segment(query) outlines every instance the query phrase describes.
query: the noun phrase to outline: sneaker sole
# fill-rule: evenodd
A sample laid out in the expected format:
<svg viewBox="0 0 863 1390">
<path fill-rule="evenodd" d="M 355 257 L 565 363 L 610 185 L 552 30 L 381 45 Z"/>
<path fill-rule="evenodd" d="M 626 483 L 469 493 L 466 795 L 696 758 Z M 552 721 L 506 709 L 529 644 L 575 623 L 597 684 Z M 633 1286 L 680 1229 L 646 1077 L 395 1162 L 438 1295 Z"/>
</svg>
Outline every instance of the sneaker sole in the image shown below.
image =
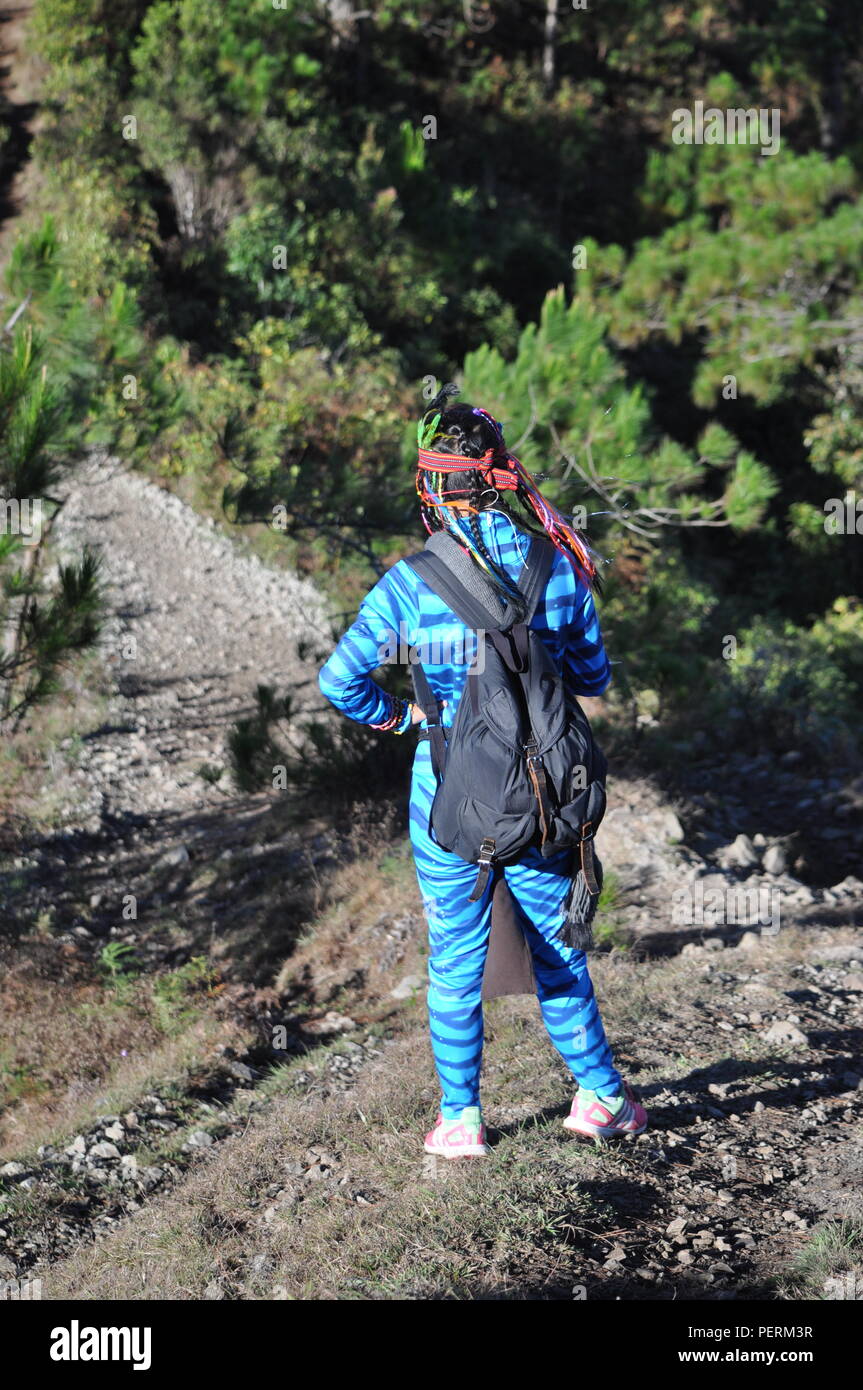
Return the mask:
<svg viewBox="0 0 863 1390">
<path fill-rule="evenodd" d="M 632 1129 L 628 1129 L 600 1126 L 582 1126 L 565 1119 L 562 1126 L 569 1132 L 596 1139 L 604 1139 L 620 1137 L 632 1134 L 637 1135 L 646 1131 L 647 1121 L 639 1127 Z"/>
<path fill-rule="evenodd" d="M 425 1143 L 423 1152 L 449 1159 L 455 1159 L 464 1157 L 472 1158 L 489 1156 L 491 1151 L 488 1147 L 469 1146 L 461 1147 L 455 1146 L 445 1149 Z"/>
</svg>

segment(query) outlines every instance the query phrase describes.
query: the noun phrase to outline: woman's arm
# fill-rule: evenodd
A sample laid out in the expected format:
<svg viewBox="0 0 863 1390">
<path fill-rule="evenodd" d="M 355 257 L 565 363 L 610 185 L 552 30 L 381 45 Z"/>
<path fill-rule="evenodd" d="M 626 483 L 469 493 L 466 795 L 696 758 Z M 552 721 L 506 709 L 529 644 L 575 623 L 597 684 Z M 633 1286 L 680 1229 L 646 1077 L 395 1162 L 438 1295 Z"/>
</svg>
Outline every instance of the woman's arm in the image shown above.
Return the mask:
<svg viewBox="0 0 863 1390">
<path fill-rule="evenodd" d="M 611 679 L 611 668 L 606 654 L 592 593 L 564 554 L 557 554 L 546 589 L 537 611 L 535 625 L 547 630 L 552 636 L 556 656 L 568 693 L 574 696 L 597 696 L 607 688 Z"/>
<path fill-rule="evenodd" d="M 574 696 L 597 696 L 607 688 L 611 679 L 611 668 L 606 654 L 592 593 L 565 555 L 559 554 L 556 558 L 537 616 L 541 625 L 556 634 L 558 658 L 567 691 Z"/>
<path fill-rule="evenodd" d="M 578 696 L 598 696 L 606 690 L 611 680 L 611 667 L 606 653 L 593 597 L 586 585 L 579 580 L 573 621 L 561 632 L 564 670 L 564 678 L 571 693 Z"/>
<path fill-rule="evenodd" d="M 386 663 L 399 659 L 415 636 L 415 617 L 411 591 L 395 565 L 383 577 L 362 602 L 356 620 L 342 637 L 332 654 L 319 672 L 319 686 L 324 696 L 348 717 L 376 728 L 397 733 L 403 733 L 417 717 L 413 703 L 391 695 L 372 679 L 370 673 Z"/>
</svg>

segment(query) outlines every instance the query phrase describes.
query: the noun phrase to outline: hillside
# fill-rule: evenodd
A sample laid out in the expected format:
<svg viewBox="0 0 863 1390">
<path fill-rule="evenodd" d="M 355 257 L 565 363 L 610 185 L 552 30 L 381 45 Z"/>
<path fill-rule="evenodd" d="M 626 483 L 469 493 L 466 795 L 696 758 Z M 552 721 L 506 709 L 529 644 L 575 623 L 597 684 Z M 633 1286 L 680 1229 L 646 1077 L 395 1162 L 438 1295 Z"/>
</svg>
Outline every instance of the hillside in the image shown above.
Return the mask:
<svg viewBox="0 0 863 1390">
<path fill-rule="evenodd" d="M 529 999 L 495 1001 L 487 1010 L 486 1109 L 497 1143 L 486 1170 L 438 1172 L 417 1142 L 437 1103 L 424 1022 L 422 917 L 398 807 L 340 832 L 326 821 L 293 823 L 279 797 L 231 795 L 196 774 L 200 765 L 222 763 L 228 722 L 249 706 L 252 680 L 262 674 L 309 689 L 298 645 L 326 643 L 326 611 L 310 587 L 266 569 L 178 501 L 109 461 L 95 460 L 72 489 L 53 540 L 58 556 L 85 537 L 101 544 L 110 580 L 110 615 L 97 658 L 76 697 L 76 735 L 60 742 L 42 792 L 63 824 L 34 842 L 7 843 L 4 880 L 16 932 L 4 941 L 4 1057 L 13 1088 L 4 1124 L 2 1270 L 42 1280 L 44 1298 L 570 1297 L 583 1284 L 589 1297 L 785 1297 L 834 1275 L 854 1251 L 813 1255 L 824 1223 L 860 1220 L 859 1052 L 863 1025 L 863 934 L 859 884 L 850 878 L 831 892 L 752 866 L 710 863 L 688 844 L 686 804 L 673 809 L 647 778 L 615 774 L 601 848 L 613 884 L 594 970 L 608 1031 L 653 1120 L 641 1139 L 594 1152 L 561 1130 L 570 1087 Z M 719 880 L 781 893 L 781 928 L 776 935 L 739 924 L 675 926 L 667 908 L 678 888 Z M 123 921 L 120 901 L 134 894 L 138 917 Z"/>
<path fill-rule="evenodd" d="M 863 18 L 858 0 L 732 0 L 724 6 L 383 0 L 27 0 L 0 9 L 0 1297 L 93 1302 L 425 1301 L 830 1302 L 863 1298 L 863 751 L 859 708 L 863 666 Z M 505 425 L 506 444 L 598 554 L 598 608 L 614 678 L 604 697 L 583 702 L 611 764 L 598 849 L 606 871 L 590 967 L 615 1055 L 650 1112 L 646 1133 L 600 1149 L 562 1130 L 573 1088 L 528 996 L 487 1004 L 483 1103 L 494 1152 L 480 1165 L 434 1163 L 421 1149 L 438 1107 L 425 1000 L 427 933 L 407 835 L 411 735 L 387 740 L 324 709 L 316 674 L 373 583 L 422 541 L 416 477 L 417 418 L 447 381 Z M 680 118 L 708 108 L 719 125 L 680 140 Z M 407 672 L 390 664 L 378 678 L 404 695 Z"/>
</svg>

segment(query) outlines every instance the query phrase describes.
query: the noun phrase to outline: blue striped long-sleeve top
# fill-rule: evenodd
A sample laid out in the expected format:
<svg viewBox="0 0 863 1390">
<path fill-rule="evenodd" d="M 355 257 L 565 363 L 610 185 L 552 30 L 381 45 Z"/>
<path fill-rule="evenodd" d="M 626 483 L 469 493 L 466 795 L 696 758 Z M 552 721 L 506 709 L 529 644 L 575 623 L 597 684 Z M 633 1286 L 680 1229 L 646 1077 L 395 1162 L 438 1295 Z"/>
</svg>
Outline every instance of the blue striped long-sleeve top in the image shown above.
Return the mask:
<svg viewBox="0 0 863 1390">
<path fill-rule="evenodd" d="M 319 673 L 319 687 L 326 698 L 353 720 L 373 725 L 385 723 L 396 707 L 392 696 L 372 679 L 371 673 L 391 660 L 407 664 L 409 647 L 415 646 L 436 699 L 447 702 L 441 722 L 450 727 L 476 647 L 476 637 L 408 564 L 400 560 L 382 577 L 362 602 L 357 617 Z M 530 624 L 548 648 L 572 695 L 599 696 L 612 678 L 592 595 L 565 555 L 557 551 L 544 595 Z M 517 580 L 531 540 L 501 511 L 488 510 L 478 514 L 483 536 L 491 555 Z M 400 733 L 409 724 L 409 710 L 396 728 Z"/>
</svg>

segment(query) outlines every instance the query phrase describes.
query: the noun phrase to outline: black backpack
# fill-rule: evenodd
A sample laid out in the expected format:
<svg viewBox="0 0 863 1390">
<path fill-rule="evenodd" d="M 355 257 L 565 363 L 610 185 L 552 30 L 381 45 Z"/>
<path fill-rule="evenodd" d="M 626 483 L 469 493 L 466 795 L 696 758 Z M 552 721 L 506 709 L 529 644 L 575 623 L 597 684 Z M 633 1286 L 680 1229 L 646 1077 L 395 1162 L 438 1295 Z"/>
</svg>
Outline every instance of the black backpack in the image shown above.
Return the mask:
<svg viewBox="0 0 863 1390">
<path fill-rule="evenodd" d="M 430 812 L 430 828 L 439 844 L 479 867 L 470 901 L 484 893 L 494 864 L 512 862 L 530 845 L 537 845 L 546 858 L 569 846 L 575 851 L 574 888 L 563 936 L 571 945 L 586 946 L 602 880 L 600 864 L 594 853 L 593 838 L 605 811 L 606 758 L 592 736 L 588 719 L 566 687 L 542 638 L 529 627 L 547 583 L 556 550 L 551 541 L 534 536 L 517 584 L 527 606 L 523 621 L 510 601 L 502 603 L 498 592 L 454 538 L 446 532 L 434 532 L 422 552 L 405 559 L 466 626 L 477 632 L 478 644 L 448 738 L 441 724 L 436 701 L 414 647 L 411 658 L 415 694 L 427 721 L 433 768 L 439 781 Z"/>
</svg>

